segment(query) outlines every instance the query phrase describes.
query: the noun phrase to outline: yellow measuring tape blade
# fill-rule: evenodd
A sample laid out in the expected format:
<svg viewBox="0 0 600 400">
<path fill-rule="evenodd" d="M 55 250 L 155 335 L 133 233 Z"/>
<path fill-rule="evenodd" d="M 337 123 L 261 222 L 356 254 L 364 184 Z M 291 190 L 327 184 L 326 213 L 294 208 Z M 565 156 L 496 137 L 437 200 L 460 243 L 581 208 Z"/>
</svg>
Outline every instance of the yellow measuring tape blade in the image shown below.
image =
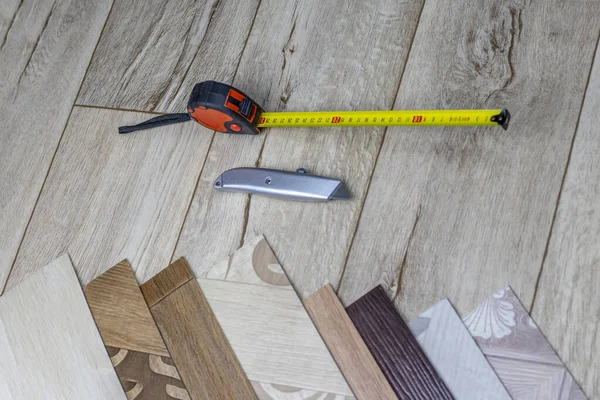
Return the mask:
<svg viewBox="0 0 600 400">
<path fill-rule="evenodd" d="M 493 110 L 420 110 L 398 111 L 356 111 L 306 112 L 262 112 L 257 127 L 292 127 L 359 126 L 467 126 L 498 125 L 498 121 L 493 121 L 492 117 L 501 115 L 503 109 Z"/>
</svg>

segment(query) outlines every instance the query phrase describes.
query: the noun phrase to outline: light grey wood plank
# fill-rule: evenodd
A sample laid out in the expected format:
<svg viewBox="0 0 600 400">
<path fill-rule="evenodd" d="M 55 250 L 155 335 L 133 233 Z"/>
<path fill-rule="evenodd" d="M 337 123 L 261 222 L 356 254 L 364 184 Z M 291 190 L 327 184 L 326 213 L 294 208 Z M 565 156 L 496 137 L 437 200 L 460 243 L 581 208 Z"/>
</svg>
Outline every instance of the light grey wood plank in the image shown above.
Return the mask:
<svg viewBox="0 0 600 400">
<path fill-rule="evenodd" d="M 189 69 L 193 77 L 200 79 L 231 80 L 249 31 L 259 0 L 241 2 L 233 0 L 189 0 L 179 1 L 157 0 L 141 0 L 135 1 L 117 0 L 114 6 L 76 103 L 81 104 L 135 110 L 172 111 L 181 112 L 185 110 L 188 98 L 195 81 L 186 80 L 187 84 L 182 85 Z"/>
<path fill-rule="evenodd" d="M 4 285 L 62 133 L 111 4 L 111 0 L 91 1 L 74 1 L 26 0 L 18 8 L 11 26 L 0 46 L 0 119 L 2 126 L 0 133 L 0 234 L 0 289 Z"/>
<path fill-rule="evenodd" d="M 0 298 L 0 353 L 2 357 L 0 364 L 0 394 L 4 400 L 59 399 L 122 399 L 126 397 L 103 344 L 68 256 L 64 255 L 38 270 L 36 274 Z"/>
<path fill-rule="evenodd" d="M 532 317 L 590 398 L 600 398 L 600 299 L 600 228 L 600 113 L 600 52 L 597 48 L 595 61 L 577 131 L 571 157 L 562 191 L 545 261 L 542 268 L 541 277 L 532 311 Z"/>
<path fill-rule="evenodd" d="M 522 2 L 481 0 L 476 2 L 445 0 L 426 3 L 394 108 L 509 108 L 514 116 L 507 132 L 498 127 L 462 128 L 389 128 L 384 142 L 347 264 L 340 291 L 343 300 L 348 304 L 379 282 L 386 286 L 401 311 L 410 318 L 440 297 L 450 297 L 458 310 L 466 311 L 499 287 L 511 284 L 526 305 L 531 302 L 587 80 L 600 25 L 600 2 Z"/>
<path fill-rule="evenodd" d="M 456 400 L 484 399 L 489 400 L 510 400 L 511 398 L 490 364 L 448 300 L 442 300 L 423 313 L 417 318 L 409 323 L 410 330 L 415 336 L 429 360 L 444 381 Z"/>
<path fill-rule="evenodd" d="M 270 130 L 261 156 L 261 150 L 266 132 L 255 138 L 235 138 L 216 136 L 176 253 L 187 257 L 196 273 L 200 277 L 225 254 L 233 252 L 242 241 L 263 232 L 275 249 L 282 249 L 280 257 L 283 264 L 289 266 L 288 275 L 301 295 L 311 293 L 328 281 L 336 282 L 340 279 L 343 263 L 381 140 L 383 128 L 304 129 Z M 420 0 L 399 3 L 393 1 L 333 2 L 311 1 L 293 4 L 271 1 L 262 2 L 234 83 L 269 110 L 312 110 L 373 108 L 384 109 L 391 107 L 422 4 Z M 354 196 L 352 201 L 321 204 L 302 204 L 255 197 L 249 206 L 248 196 L 232 193 L 213 193 L 210 188 L 213 180 L 227 168 L 258 165 L 263 167 L 293 170 L 304 166 L 312 173 L 327 175 L 345 180 Z M 242 238 L 246 217 L 248 221 L 246 236 Z"/>
<path fill-rule="evenodd" d="M 23 2 L 19 0 L 4 0 L 0 5 L 0 45 L 4 45 L 6 38 L 7 32 L 11 27 L 14 21 L 15 16 L 18 10 Z"/>
<path fill-rule="evenodd" d="M 210 135 L 199 134 L 197 124 L 180 124 L 156 128 L 151 131 L 125 135 L 118 135 L 116 127 L 133 123 L 148 118 L 146 114 L 91 108 L 75 107 L 19 252 L 8 286 L 13 286 L 26 275 L 61 252 L 68 251 L 75 263 L 80 280 L 86 284 L 123 258 L 130 260 L 139 282 L 151 277 L 168 265 L 210 142 Z"/>
</svg>

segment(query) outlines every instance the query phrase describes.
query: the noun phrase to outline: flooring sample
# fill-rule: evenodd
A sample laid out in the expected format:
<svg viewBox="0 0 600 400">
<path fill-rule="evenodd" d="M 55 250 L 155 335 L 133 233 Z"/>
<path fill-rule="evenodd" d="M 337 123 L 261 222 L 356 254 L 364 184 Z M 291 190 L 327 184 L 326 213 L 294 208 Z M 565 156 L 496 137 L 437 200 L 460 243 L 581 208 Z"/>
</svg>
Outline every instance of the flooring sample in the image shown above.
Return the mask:
<svg viewBox="0 0 600 400">
<path fill-rule="evenodd" d="M 484 399 L 489 400 L 511 400 L 510 396 L 456 312 L 448 300 L 442 300 L 408 324 L 411 331 L 418 341 L 420 346 L 456 400 Z"/>
<path fill-rule="evenodd" d="M 125 396 L 105 349 L 68 256 L 64 255 L 43 268 L 0 298 L 0 353 L 2 357 L 0 364 L 0 397 L 4 400 L 56 399 L 125 400 Z"/>
<path fill-rule="evenodd" d="M 260 233 L 264 233 L 275 249 L 286 249 L 279 255 L 287 273 L 301 297 L 314 292 L 326 282 L 339 282 L 344 262 L 384 131 L 383 127 L 325 129 L 271 129 L 256 137 L 234 137 L 216 134 L 174 256 L 185 256 L 194 270 L 196 276 L 202 278 L 226 254 L 230 254 Z M 262 0 L 233 83 L 269 111 L 389 109 L 392 105 L 422 6 L 423 0 L 314 1 L 297 2 Z M 352 200 L 325 204 L 281 202 L 235 193 L 215 192 L 212 187 L 214 179 L 229 168 L 255 166 L 292 170 L 305 166 L 311 173 L 338 178 L 349 184 Z"/>
<path fill-rule="evenodd" d="M 465 324 L 510 394 L 514 400 L 574 400 L 587 399 L 582 391 L 510 288 L 508 287 L 496 293 L 463 318 Z"/>
<path fill-rule="evenodd" d="M 251 381 L 260 400 L 297 399 L 351 399 L 353 394 L 294 290 L 264 237 L 258 236 L 227 259 L 215 265 L 208 275 L 208 279 L 198 279 L 203 292 L 225 335 L 246 374 Z"/>
<path fill-rule="evenodd" d="M 590 78 L 569 163 L 561 193 L 557 211 L 535 299 L 530 313 L 556 351 L 590 398 L 600 399 L 600 291 L 600 271 L 599 267 L 600 253 L 600 202 L 600 140 L 598 127 L 600 122 L 600 50 L 597 47 L 594 65 Z"/>
<path fill-rule="evenodd" d="M 213 80 L 230 82 L 233 78 L 259 2 L 255 0 L 241 2 L 234 0 L 187 0 L 172 2 L 165 0 L 138 0 L 134 1 L 116 0 L 99 42 L 77 100 L 78 104 L 137 110 L 168 112 L 181 112 L 185 110 L 193 85 L 204 80 Z"/>
<path fill-rule="evenodd" d="M 138 285 L 130 265 L 127 261 L 122 261 L 88 284 L 84 290 L 88 304 L 100 333 L 128 399 L 132 400 L 153 399 L 189 399 L 189 396 L 152 317 Z"/>
<path fill-rule="evenodd" d="M 196 280 L 192 279 L 177 288 L 170 291 L 165 290 L 165 295 L 153 305 L 150 309 L 175 364 L 192 400 L 210 399 L 221 400 L 247 400 L 257 398 L 213 313 Z M 162 284 L 170 280 L 164 276 L 171 271 L 178 272 L 180 266 L 168 266 L 160 277 Z M 152 279 L 142 285 L 142 293 L 148 293 L 147 287 L 157 286 Z M 186 263 L 183 259 L 177 263 Z M 170 281 L 176 282 L 176 278 Z"/>
<path fill-rule="evenodd" d="M 62 251 L 69 251 L 81 281 L 85 285 L 123 259 L 128 259 L 136 268 L 136 277 L 139 282 L 144 282 L 169 264 L 186 213 L 211 139 L 199 132 L 197 124 L 178 124 L 126 135 L 118 135 L 117 126 L 133 124 L 147 118 L 149 114 L 110 110 L 75 107 L 23 241 L 8 284 L 9 289 L 37 267 L 53 259 Z"/>
<path fill-rule="evenodd" d="M 303 301 L 307 311 L 355 395 L 357 399 L 397 399 L 392 388 L 379 368 L 375 360 L 341 304 L 331 286 L 327 285 Z"/>
<path fill-rule="evenodd" d="M 0 293 L 5 284 L 60 139 L 82 80 L 110 8 L 112 0 L 84 0 L 75 2 L 66 0 L 25 0 L 18 2 L 2 0 L 0 23 L 0 117 L 2 124 L 0 135 L 0 218 Z M 51 258 L 35 266 L 46 265 L 59 255 Z"/>
<path fill-rule="evenodd" d="M 600 2 L 567 2 L 552 0 L 546 2 L 479 0 L 441 0 L 425 4 L 394 108 L 402 109 L 508 108 L 513 115 L 508 131 L 495 127 L 439 127 L 433 128 L 389 127 L 380 153 L 339 291 L 340 298 L 347 304 L 378 283 L 383 284 L 404 316 L 412 320 L 441 297 L 451 298 L 460 314 L 470 310 L 490 293 L 510 282 L 526 305 L 532 300 L 576 126 L 600 26 Z"/>
<path fill-rule="evenodd" d="M 192 273 L 184 259 L 179 259 L 174 262 L 166 269 L 160 272 L 145 284 L 140 287 L 144 298 L 148 306 L 151 307 L 185 283 L 194 278 Z"/>
<path fill-rule="evenodd" d="M 349 317 L 396 394 L 401 399 L 406 398 L 424 400 L 454 399 L 452 395 L 428 359 L 408 327 L 397 312 L 382 286 L 377 286 L 354 303 L 346 308 Z"/>
</svg>

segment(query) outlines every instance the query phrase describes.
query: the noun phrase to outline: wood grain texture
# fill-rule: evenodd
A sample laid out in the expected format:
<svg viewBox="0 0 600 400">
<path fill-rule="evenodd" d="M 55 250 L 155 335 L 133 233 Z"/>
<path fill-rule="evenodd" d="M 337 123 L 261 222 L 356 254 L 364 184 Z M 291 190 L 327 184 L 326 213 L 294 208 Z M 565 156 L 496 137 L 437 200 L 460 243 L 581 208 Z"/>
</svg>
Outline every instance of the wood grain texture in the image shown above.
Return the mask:
<svg viewBox="0 0 600 400">
<path fill-rule="evenodd" d="M 111 360 L 125 392 L 128 400 L 190 400 L 189 394 L 182 382 L 176 367 L 170 357 L 111 347 L 107 347 Z"/>
<path fill-rule="evenodd" d="M 130 265 L 125 259 L 88 284 L 84 290 L 85 296 L 103 341 L 106 346 L 146 353 L 165 356 L 170 356 L 166 348 L 138 285 Z"/>
<path fill-rule="evenodd" d="M 452 395 L 430 362 L 406 324 L 396 311 L 393 304 L 381 286 L 377 286 L 345 309 L 348 315 L 398 397 L 423 400 L 455 399 Z"/>
<path fill-rule="evenodd" d="M 484 399 L 489 400 L 512 400 L 510 396 L 491 366 L 448 300 L 442 300 L 408 324 L 411 331 L 418 341 L 420 346 L 456 400 Z"/>
<path fill-rule="evenodd" d="M 151 307 L 185 283 L 194 278 L 194 277 L 188 265 L 184 259 L 178 259 L 167 268 L 155 275 L 152 279 L 148 281 L 140 287 L 143 297 L 146 301 L 147 305 Z"/>
<path fill-rule="evenodd" d="M 279 255 L 301 297 L 318 289 L 328 280 L 337 283 L 341 276 L 343 264 L 382 137 L 383 128 L 368 128 L 310 129 L 273 129 L 258 137 L 234 138 L 216 135 L 181 237 L 174 255 L 188 257 L 197 277 L 203 277 L 224 254 L 231 254 L 242 244 L 263 232 L 275 249 L 286 249 Z M 288 111 L 368 108 L 387 109 L 391 107 L 422 4 L 422 0 L 400 1 L 320 1 L 286 2 L 263 0 L 261 4 L 233 84 L 245 92 L 269 110 L 284 110 Z M 344 179 L 353 195 L 353 201 L 322 204 L 300 204 L 256 197 L 249 204 L 249 197 L 238 193 L 213 193 L 212 181 L 225 170 L 236 166 L 256 166 L 292 170 L 304 166 L 312 173 Z"/>
<path fill-rule="evenodd" d="M 240 58 L 258 4 L 257 0 L 240 2 L 233 0 L 188 0 L 173 2 L 165 0 L 149 0 L 129 1 L 117 0 L 107 22 L 77 101 L 80 104 L 137 110 L 182 112 L 185 108 L 193 85 L 204 80 L 231 81 Z"/>
<path fill-rule="evenodd" d="M 327 285 L 303 301 L 307 311 L 355 395 L 359 400 L 366 399 L 397 399 L 392 388 L 379 368 L 375 360 L 341 304 L 331 286 Z"/>
<path fill-rule="evenodd" d="M 323 399 L 336 398 L 353 399 L 353 394 L 294 290 L 264 237 L 258 236 L 227 259 L 215 265 L 208 275 L 208 279 L 198 279 L 203 292 L 225 335 L 246 374 L 251 381 L 260 400 L 299 399 Z"/>
<path fill-rule="evenodd" d="M 497 292 L 463 317 L 463 321 L 514 400 L 586 400 L 585 395 L 531 318 L 509 286 Z"/>
<path fill-rule="evenodd" d="M 37 199 L 93 51 L 110 8 L 111 0 L 93 1 L 89 0 L 81 1 L 25 0 L 15 5 L 13 1 L 2 1 L 0 31 L 0 117 L 2 124 L 0 134 L 0 229 L 2 244 L 0 248 L 0 288 L 4 287 L 31 214 Z M 59 254 L 36 265 L 46 265 Z"/>
<path fill-rule="evenodd" d="M 543 2 L 483 0 L 475 1 L 444 1 L 426 2 L 394 108 L 474 108 L 507 107 L 514 116 L 507 132 L 495 127 L 459 128 L 388 128 L 366 200 L 339 293 L 344 302 L 351 302 L 375 284 L 382 283 L 407 317 L 412 318 L 440 297 L 450 297 L 459 311 L 466 311 L 495 289 L 510 282 L 526 305 L 531 303 L 567 160 L 600 27 L 600 2 Z"/>
<path fill-rule="evenodd" d="M 56 399 L 125 400 L 125 396 L 99 335 L 68 256 L 64 255 L 45 267 L 38 269 L 36 273 L 0 298 L 0 352 L 2 356 L 0 364 L 0 397 L 4 400 Z"/>
<path fill-rule="evenodd" d="M 123 259 L 128 259 L 135 266 L 137 281 L 143 282 L 164 268 L 169 262 L 211 138 L 198 133 L 196 124 L 172 125 L 130 135 L 117 135 L 117 127 L 134 123 L 147 118 L 147 114 L 109 110 L 75 107 L 52 167 L 21 246 L 9 283 L 9 288 L 46 260 L 50 260 L 62 251 L 68 250 L 77 268 L 78 276 L 84 285 Z"/>
<path fill-rule="evenodd" d="M 559 201 L 556 219 L 552 230 L 546 258 L 542 268 L 540 281 L 531 315 L 591 399 L 600 398 L 600 297 L 598 290 L 600 286 L 600 206 L 600 140 L 599 134 L 600 118 L 600 52 L 597 48 L 594 65 L 587 90 L 568 168 Z"/>
<path fill-rule="evenodd" d="M 192 399 L 196 400 L 204 399 L 243 400 L 256 399 L 256 396 L 236 357 L 228 343 L 196 280 L 190 280 L 154 305 L 151 310 L 174 361 L 178 367 L 182 379 L 189 392 Z"/>
</svg>

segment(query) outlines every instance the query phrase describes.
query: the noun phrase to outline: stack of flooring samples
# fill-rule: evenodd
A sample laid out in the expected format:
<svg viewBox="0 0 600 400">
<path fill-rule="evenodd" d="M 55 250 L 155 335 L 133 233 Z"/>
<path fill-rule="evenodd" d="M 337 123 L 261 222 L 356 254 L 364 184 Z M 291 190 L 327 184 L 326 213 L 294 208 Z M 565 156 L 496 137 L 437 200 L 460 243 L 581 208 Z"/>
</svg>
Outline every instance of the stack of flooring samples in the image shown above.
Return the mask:
<svg viewBox="0 0 600 400">
<path fill-rule="evenodd" d="M 183 259 L 177 260 L 139 287 L 130 264 L 124 260 L 88 283 L 83 293 L 68 256 L 61 257 L 7 292 L 0 300 L 0 398 L 18 400 L 45 398 L 67 399 L 190 400 L 371 400 L 375 399 L 456 400 L 580 400 L 586 397 L 509 287 L 499 291 L 461 319 L 448 300 L 440 301 L 408 324 L 403 321 L 383 287 L 379 285 L 345 308 L 329 284 L 301 301 L 266 240 L 259 235 L 198 279 Z"/>
</svg>

